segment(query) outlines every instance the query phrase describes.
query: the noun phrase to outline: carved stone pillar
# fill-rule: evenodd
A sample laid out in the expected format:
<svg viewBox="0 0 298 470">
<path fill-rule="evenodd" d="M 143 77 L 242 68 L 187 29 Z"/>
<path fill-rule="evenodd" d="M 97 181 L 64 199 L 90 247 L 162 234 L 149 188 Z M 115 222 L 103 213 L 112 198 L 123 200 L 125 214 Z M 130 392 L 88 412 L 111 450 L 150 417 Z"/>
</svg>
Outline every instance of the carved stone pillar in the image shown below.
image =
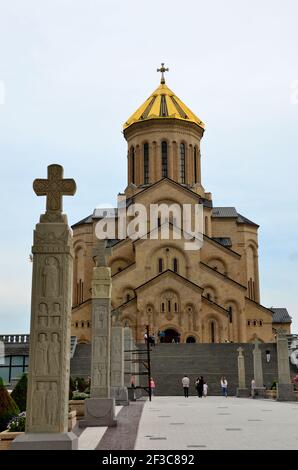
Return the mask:
<svg viewBox="0 0 298 470">
<path fill-rule="evenodd" d="M 111 397 L 115 398 L 116 405 L 124 405 L 124 406 L 129 404 L 128 397 L 128 393 L 127 389 L 124 385 L 124 332 L 122 326 L 118 325 L 112 327 L 111 338 Z"/>
<path fill-rule="evenodd" d="M 59 165 L 49 165 L 48 170 L 48 180 L 35 180 L 34 189 L 37 195 L 47 195 L 47 212 L 41 216 L 34 232 L 34 243 L 32 248 L 33 260 L 30 337 L 29 364 L 26 421 L 26 432 L 15 440 L 12 445 L 13 450 L 78 449 L 78 439 L 72 432 L 68 432 L 68 406 L 70 355 L 71 309 L 72 293 L 73 257 L 73 244 L 71 232 L 68 226 L 66 215 L 62 214 L 62 194 L 71 195 L 75 193 L 76 186 L 74 180 L 63 180 L 63 168 Z"/>
<path fill-rule="evenodd" d="M 93 258 L 95 259 L 96 265 L 93 269 L 91 289 L 92 293 L 92 341 L 91 364 L 91 387 L 90 394 L 91 398 L 85 400 L 85 418 L 79 421 L 79 427 L 98 426 L 115 426 L 117 423 L 115 419 L 115 402 L 113 398 L 110 398 L 110 355 L 111 333 L 111 290 L 112 286 L 111 275 L 111 268 L 107 266 L 106 256 L 111 254 L 112 250 L 106 248 L 106 244 L 105 240 L 97 240 L 96 246 L 93 252 Z"/>
</svg>

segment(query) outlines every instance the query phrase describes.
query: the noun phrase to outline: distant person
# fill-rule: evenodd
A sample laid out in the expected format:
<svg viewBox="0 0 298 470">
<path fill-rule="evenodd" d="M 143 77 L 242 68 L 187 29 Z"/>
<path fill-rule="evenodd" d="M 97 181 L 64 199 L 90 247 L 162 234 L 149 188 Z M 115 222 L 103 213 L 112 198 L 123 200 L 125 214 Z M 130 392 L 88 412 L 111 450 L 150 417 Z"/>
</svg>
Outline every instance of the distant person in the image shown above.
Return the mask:
<svg viewBox="0 0 298 470">
<path fill-rule="evenodd" d="M 187 375 L 184 375 L 183 379 L 182 377 L 182 384 L 184 392 L 184 397 L 187 398 L 189 397 L 189 390 L 190 380 Z"/>
<path fill-rule="evenodd" d="M 150 382 L 151 394 L 151 396 L 154 396 L 155 392 L 155 386 L 156 388 L 155 382 L 151 376 Z"/>
<path fill-rule="evenodd" d="M 255 392 L 257 391 L 255 391 L 256 385 L 254 377 L 251 382 L 251 397 L 254 398 L 255 398 L 256 394 Z"/>
<path fill-rule="evenodd" d="M 204 397 L 207 397 L 208 391 L 208 384 L 205 382 L 204 381 L 203 388 L 203 393 Z"/>
<path fill-rule="evenodd" d="M 160 342 L 163 343 L 165 338 L 165 331 L 161 330 L 160 333 Z"/>
<path fill-rule="evenodd" d="M 227 397 L 228 389 L 227 390 L 228 384 L 227 379 L 223 376 L 222 378 L 221 376 L 221 380 L 222 396 L 223 396 Z"/>
<path fill-rule="evenodd" d="M 199 398 L 202 398 L 203 392 L 204 381 L 203 376 L 199 376 L 201 377 L 198 377 L 196 381 L 196 385 L 197 393 Z"/>
<path fill-rule="evenodd" d="M 147 342 L 148 336 L 146 331 L 144 334 L 144 340 L 146 344 Z"/>
</svg>

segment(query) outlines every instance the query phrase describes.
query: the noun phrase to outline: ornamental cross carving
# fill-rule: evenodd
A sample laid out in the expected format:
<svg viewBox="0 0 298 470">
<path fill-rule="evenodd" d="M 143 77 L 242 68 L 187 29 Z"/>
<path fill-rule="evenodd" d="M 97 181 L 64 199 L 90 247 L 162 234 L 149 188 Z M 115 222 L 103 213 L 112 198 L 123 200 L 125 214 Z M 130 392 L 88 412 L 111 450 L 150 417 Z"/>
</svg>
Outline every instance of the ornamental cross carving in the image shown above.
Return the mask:
<svg viewBox="0 0 298 470">
<path fill-rule="evenodd" d="M 107 267 L 107 257 L 111 256 L 112 254 L 112 247 L 107 247 L 107 240 L 103 239 L 97 239 L 97 241 L 92 253 L 93 257 L 94 262 L 95 260 L 96 267 Z"/>
<path fill-rule="evenodd" d="M 48 165 L 48 179 L 35 179 L 33 183 L 33 188 L 37 196 L 46 196 L 46 214 L 42 217 L 43 221 L 52 222 L 59 222 L 63 220 L 62 213 L 63 208 L 62 197 L 65 196 L 71 196 L 75 194 L 76 190 L 76 182 L 72 179 L 63 179 L 63 167 L 57 164 Z"/>
<path fill-rule="evenodd" d="M 237 350 L 237 351 L 239 354 L 239 356 L 243 356 L 243 351 L 245 350 L 241 347 L 240 346 Z"/>
<path fill-rule="evenodd" d="M 259 350 L 259 346 L 261 343 L 260 341 L 256 336 L 253 342 L 254 346 L 255 346 L 255 350 Z"/>
</svg>

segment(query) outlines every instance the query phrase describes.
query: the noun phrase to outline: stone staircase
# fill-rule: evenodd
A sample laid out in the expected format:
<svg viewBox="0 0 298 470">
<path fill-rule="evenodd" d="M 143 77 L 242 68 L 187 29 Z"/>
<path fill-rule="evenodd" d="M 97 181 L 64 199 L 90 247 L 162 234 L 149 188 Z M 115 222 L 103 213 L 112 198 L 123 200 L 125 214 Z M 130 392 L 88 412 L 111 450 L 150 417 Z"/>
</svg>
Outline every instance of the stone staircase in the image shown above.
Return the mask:
<svg viewBox="0 0 298 470">
<path fill-rule="evenodd" d="M 237 350 L 240 345 L 244 350 L 246 374 L 246 384 L 249 388 L 253 375 L 253 344 L 241 344 L 234 343 L 212 344 L 184 343 L 176 344 L 157 344 L 151 351 L 151 374 L 156 384 L 156 395 L 165 396 L 181 395 L 183 391 L 181 381 L 184 374 L 188 375 L 191 381 L 190 394 L 196 396 L 195 380 L 201 374 L 208 383 L 208 394 L 221 395 L 220 380 L 222 375 L 226 376 L 228 383 L 228 391 L 230 395 L 235 395 L 238 384 Z M 91 368 L 91 344 L 78 344 L 71 362 L 70 371 L 72 377 L 89 377 Z M 268 389 L 277 378 L 276 343 L 260 344 L 262 352 L 264 383 Z M 147 385 L 147 376 L 140 376 L 141 385 Z M 266 361 L 265 350 L 270 350 L 270 363 Z M 291 365 L 291 376 L 297 375 L 297 369 Z M 139 344 L 138 348 L 145 349 L 145 344 Z M 145 372 L 145 368 L 140 365 L 140 372 Z"/>
<path fill-rule="evenodd" d="M 202 375 L 208 384 L 208 393 L 211 395 L 221 395 L 220 380 L 223 375 L 227 378 L 228 384 L 228 391 L 230 395 L 235 395 L 238 384 L 237 349 L 240 345 L 235 343 L 215 344 L 184 344 L 159 344 L 152 348 L 151 357 L 151 374 L 155 381 L 156 385 L 156 395 L 167 396 L 181 395 L 183 392 L 181 381 L 184 374 L 188 375 L 190 379 L 190 395 L 196 395 L 195 381 L 199 375 Z M 273 381 L 277 380 L 277 368 L 276 345 L 275 343 L 259 345 L 262 351 L 264 382 L 267 388 L 271 387 Z M 246 374 L 246 384 L 249 388 L 253 375 L 253 358 L 252 351 L 254 346 L 251 344 L 240 344 L 244 351 Z M 265 350 L 270 350 L 271 357 L 269 363 L 266 362 Z M 145 348 L 144 344 L 138 347 Z"/>
<path fill-rule="evenodd" d="M 91 344 L 77 344 L 75 350 L 74 354 L 70 362 L 70 375 L 75 378 L 77 377 L 81 377 L 86 379 L 90 377 L 91 371 Z"/>
</svg>

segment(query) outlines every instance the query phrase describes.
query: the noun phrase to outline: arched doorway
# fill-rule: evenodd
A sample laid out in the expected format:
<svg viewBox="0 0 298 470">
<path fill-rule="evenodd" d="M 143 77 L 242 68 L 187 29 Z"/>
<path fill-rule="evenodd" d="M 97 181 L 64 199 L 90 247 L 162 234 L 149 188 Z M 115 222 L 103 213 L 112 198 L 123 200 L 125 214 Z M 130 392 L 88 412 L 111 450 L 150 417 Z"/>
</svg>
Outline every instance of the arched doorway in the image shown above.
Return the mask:
<svg viewBox="0 0 298 470">
<path fill-rule="evenodd" d="M 186 340 L 186 343 L 196 343 L 196 340 L 194 336 L 188 336 Z"/>
<path fill-rule="evenodd" d="M 174 329 L 167 329 L 165 330 L 164 331 L 165 335 L 163 341 L 165 343 L 180 342 L 180 336 L 176 330 Z"/>
</svg>

